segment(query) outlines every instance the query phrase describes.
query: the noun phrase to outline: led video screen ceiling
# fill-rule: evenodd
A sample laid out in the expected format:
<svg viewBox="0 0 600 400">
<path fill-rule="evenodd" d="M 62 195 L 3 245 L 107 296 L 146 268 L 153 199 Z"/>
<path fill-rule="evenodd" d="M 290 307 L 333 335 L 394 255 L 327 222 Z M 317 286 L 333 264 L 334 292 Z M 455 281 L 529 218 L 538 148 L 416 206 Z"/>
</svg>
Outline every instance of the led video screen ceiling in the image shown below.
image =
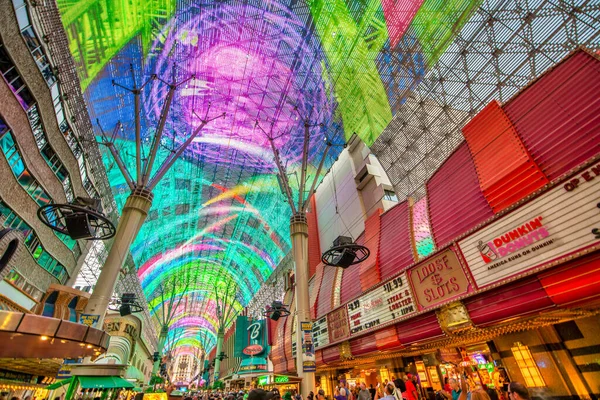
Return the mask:
<svg viewBox="0 0 600 400">
<path fill-rule="evenodd" d="M 142 93 L 142 149 L 147 155 L 168 89 L 168 82 L 190 80 L 175 92 L 158 157 L 162 160 L 200 124 L 203 116 L 227 115 L 208 124 L 154 190 L 154 205 L 131 250 L 151 313 L 161 313 L 163 302 L 159 293 L 165 282 L 177 278 L 180 283 L 168 286 L 180 300 L 171 328 L 171 346 L 212 348 L 216 341 L 216 292 L 234 284 L 236 294 L 230 300 L 237 311 L 244 307 L 290 249 L 289 228 L 290 211 L 277 182 L 273 155 L 265 131 L 276 137 L 275 144 L 289 173 L 291 184 L 297 188 L 305 119 L 311 124 L 310 159 L 313 165 L 325 148 L 324 137 L 341 144 L 355 134 L 371 146 L 429 68 L 433 66 L 480 2 L 471 0 L 290 0 L 222 1 L 110 0 L 83 1 L 57 0 L 91 116 L 109 133 L 120 120 L 124 127 L 118 134 L 117 147 L 131 171 L 135 169 L 133 95 L 118 86 L 133 87 L 133 78 L 139 86 L 149 80 Z M 105 152 L 105 164 L 118 206 L 122 207 L 130 191 L 113 160 Z M 324 170 L 330 168 L 341 148 L 329 153 Z M 313 177 L 317 168 L 312 167 L 307 173 Z"/>
</svg>

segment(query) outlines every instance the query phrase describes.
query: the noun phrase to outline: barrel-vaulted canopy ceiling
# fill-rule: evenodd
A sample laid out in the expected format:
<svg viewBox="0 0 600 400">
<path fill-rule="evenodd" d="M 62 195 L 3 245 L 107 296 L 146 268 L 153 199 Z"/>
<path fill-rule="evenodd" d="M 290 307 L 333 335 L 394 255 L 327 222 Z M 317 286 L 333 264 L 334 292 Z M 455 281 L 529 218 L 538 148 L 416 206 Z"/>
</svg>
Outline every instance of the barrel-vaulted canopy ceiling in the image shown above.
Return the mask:
<svg viewBox="0 0 600 400">
<path fill-rule="evenodd" d="M 154 74 L 165 81 L 191 79 L 175 93 L 158 159 L 163 159 L 198 126 L 203 116 L 227 115 L 208 124 L 155 189 L 152 210 L 131 249 L 151 313 L 164 312 L 161 290 L 170 288 L 172 297 L 179 299 L 170 330 L 170 347 L 211 349 L 216 341 L 216 294 L 233 285 L 235 292 L 229 300 L 237 311 L 244 307 L 290 248 L 289 227 L 290 210 L 278 186 L 272 152 L 264 132 L 271 132 L 289 173 L 299 170 L 305 117 L 311 124 L 310 176 L 314 176 L 314 165 L 325 148 L 324 134 L 339 144 L 356 133 L 368 146 L 376 139 L 406 98 L 398 95 L 412 89 L 450 43 L 453 33 L 476 5 L 478 0 L 228 0 L 57 0 L 92 119 L 97 119 L 105 131 L 111 131 L 118 121 L 124 123 L 116 144 L 131 171 L 135 170 L 133 95 L 111 83 L 133 87 L 133 74 L 139 86 Z M 143 152 L 147 155 L 168 88 L 165 83 L 155 79 L 146 86 L 141 96 Z M 122 207 L 130 191 L 112 159 L 107 154 L 105 164 L 118 206 Z M 332 150 L 323 170 L 331 165 L 340 149 Z M 290 184 L 297 186 L 299 174 L 290 174 Z M 164 284 L 178 278 L 177 285 Z"/>
</svg>

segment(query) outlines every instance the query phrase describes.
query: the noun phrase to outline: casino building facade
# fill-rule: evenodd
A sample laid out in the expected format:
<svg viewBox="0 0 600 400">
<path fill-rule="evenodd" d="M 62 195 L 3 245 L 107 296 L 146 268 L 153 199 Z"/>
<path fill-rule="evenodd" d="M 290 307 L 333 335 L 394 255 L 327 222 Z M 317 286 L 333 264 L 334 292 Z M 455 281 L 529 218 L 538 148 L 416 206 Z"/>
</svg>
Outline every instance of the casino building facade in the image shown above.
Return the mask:
<svg viewBox="0 0 600 400">
<path fill-rule="evenodd" d="M 356 241 L 370 248 L 371 256 L 366 261 L 345 269 L 328 267 L 319 262 L 320 244 L 311 244 L 311 303 L 318 383 L 331 394 L 333 386 L 342 379 L 353 385 L 364 381 L 369 387 L 409 372 L 417 374 L 424 390 L 430 392 L 441 389 L 445 379 L 454 376 L 456 365 L 471 365 L 473 383 L 501 388 L 511 380 L 525 383 L 534 396 L 546 398 L 588 398 L 599 395 L 600 313 L 600 117 L 597 112 L 600 101 L 600 60 L 597 55 L 579 48 L 503 104 L 493 99 L 462 128 L 464 140 L 427 181 L 421 198 L 406 200 L 384 211 L 381 207 L 367 215 L 363 231 Z M 275 374 L 295 374 L 293 316 L 275 322 L 271 359 Z M 285 304 L 293 304 L 293 285 L 285 294 Z M 311 211 L 320 215 L 319 201 Z M 322 221 L 308 221 L 318 227 Z"/>
</svg>

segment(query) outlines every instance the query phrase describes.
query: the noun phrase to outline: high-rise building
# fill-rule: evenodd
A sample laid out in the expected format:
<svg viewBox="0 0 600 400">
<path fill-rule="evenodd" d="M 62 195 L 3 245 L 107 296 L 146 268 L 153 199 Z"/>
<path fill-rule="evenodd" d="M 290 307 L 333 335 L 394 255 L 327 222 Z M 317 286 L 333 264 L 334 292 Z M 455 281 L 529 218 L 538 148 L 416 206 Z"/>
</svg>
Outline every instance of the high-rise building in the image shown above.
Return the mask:
<svg viewBox="0 0 600 400">
<path fill-rule="evenodd" d="M 48 38 L 38 30 L 39 22 L 25 0 L 1 0 L 0 5 L 0 87 L 0 189 L 0 220 L 3 229 L 11 229 L 20 233 L 23 245 L 9 263 L 0 273 L 0 308 L 30 311 L 41 298 L 51 284 L 73 283 L 88 251 L 88 242 L 74 240 L 50 229 L 39 220 L 37 214 L 38 208 L 49 203 L 69 203 L 76 197 L 100 198 L 86 159 L 88 150 L 84 151 L 85 141 L 76 128 L 78 119 L 83 117 L 69 108 L 61 80 L 68 78 L 53 61 L 46 45 Z"/>
</svg>

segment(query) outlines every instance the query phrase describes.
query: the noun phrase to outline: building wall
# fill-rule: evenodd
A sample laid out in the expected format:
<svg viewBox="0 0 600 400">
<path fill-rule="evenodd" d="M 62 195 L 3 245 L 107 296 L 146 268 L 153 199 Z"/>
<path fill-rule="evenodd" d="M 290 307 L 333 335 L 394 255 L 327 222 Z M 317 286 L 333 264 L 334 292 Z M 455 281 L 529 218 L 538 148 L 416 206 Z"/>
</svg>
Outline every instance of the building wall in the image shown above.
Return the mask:
<svg viewBox="0 0 600 400">
<path fill-rule="evenodd" d="M 394 206 L 398 202 L 386 200 L 384 196 L 386 190 L 393 190 L 390 181 L 378 160 L 360 140 L 356 137 L 351 140 L 350 145 L 340 153 L 339 157 L 327 173 L 318 187 L 315 195 L 320 247 L 323 252 L 332 246 L 333 240 L 340 236 L 351 236 L 355 241 L 365 229 L 365 220 L 380 209 L 384 211 Z"/>
<path fill-rule="evenodd" d="M 575 396 L 587 397 L 591 394 L 599 395 L 600 391 L 600 366 L 598 362 L 600 353 L 600 337 L 597 333 L 600 326 L 600 316 L 596 315 L 584 318 L 548 326 L 533 330 L 499 336 L 493 340 L 503 364 L 507 368 L 511 381 L 516 381 L 524 383 L 524 378 L 511 349 L 517 341 L 527 346 L 545 383 L 545 387 L 529 388 L 531 395 L 546 398 L 568 398 Z"/>
<path fill-rule="evenodd" d="M 33 96 L 48 144 L 54 152 L 68 173 L 74 196 L 90 197 L 83 186 L 79 163 L 59 126 L 51 89 L 35 61 L 22 34 L 17 19 L 12 0 L 0 0 L 0 39 L 19 75 Z M 0 79 L 0 116 L 7 124 L 13 134 L 18 149 L 28 171 L 56 203 L 66 203 L 67 197 L 63 185 L 42 156 L 36 142 L 27 113 L 15 96 L 5 79 Z M 16 180 L 4 156 L 0 154 L 0 198 L 23 220 L 35 231 L 44 249 L 66 269 L 68 276 L 74 276 L 77 272 L 78 259 L 84 259 L 88 248 L 82 243 L 72 251 L 47 227 L 38 218 L 36 213 L 39 206 Z M 4 271 L 2 277 L 6 276 L 14 268 L 32 285 L 43 292 L 53 283 L 60 283 L 53 275 L 38 265 L 27 250 L 23 248 Z M 29 20 L 40 43 L 44 44 L 42 37 L 36 29 L 37 22 L 32 14 L 28 13 Z M 64 99 L 59 96 L 65 115 L 69 115 Z M 49 52 L 44 48 L 44 55 L 49 58 Z M 18 7 L 22 7 L 17 2 L 13 2 Z M 30 10 L 26 4 L 24 10 Z"/>
<path fill-rule="evenodd" d="M 322 249 L 327 249 L 331 247 L 334 239 L 341 235 L 357 238 L 364 230 L 363 210 L 358 191 L 354 182 L 355 173 L 348 149 L 344 149 L 338 159 L 327 173 L 318 187 L 315 195 L 316 201 L 317 218 L 319 227 L 319 237 Z M 334 196 L 334 187 L 336 192 Z"/>
</svg>

